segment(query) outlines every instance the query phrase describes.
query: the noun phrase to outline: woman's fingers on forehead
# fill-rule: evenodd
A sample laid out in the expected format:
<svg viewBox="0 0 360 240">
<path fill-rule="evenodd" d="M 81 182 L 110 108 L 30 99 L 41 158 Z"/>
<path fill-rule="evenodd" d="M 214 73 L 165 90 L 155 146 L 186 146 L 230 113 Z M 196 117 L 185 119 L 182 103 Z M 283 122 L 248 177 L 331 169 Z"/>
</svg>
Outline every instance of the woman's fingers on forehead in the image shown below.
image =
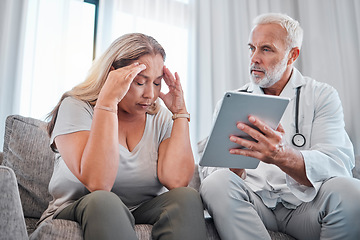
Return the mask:
<svg viewBox="0 0 360 240">
<path fill-rule="evenodd" d="M 165 82 L 169 85 L 169 84 L 173 84 L 171 83 L 175 80 L 174 78 L 170 72 L 171 71 L 167 70 L 165 71 L 164 69 L 164 76 L 163 78 Z"/>
<path fill-rule="evenodd" d="M 134 77 L 142 71 L 146 69 L 146 66 L 143 64 L 139 64 L 141 65 L 133 66 L 133 68 L 129 69 L 130 73 L 133 73 L 135 76 Z"/>
<path fill-rule="evenodd" d="M 144 64 L 140 64 L 135 67 L 141 71 L 146 69 L 148 67 Z"/>
<path fill-rule="evenodd" d="M 165 76 L 171 79 L 172 77 L 173 79 L 173 77 L 169 69 L 167 68 L 165 68 L 164 71 Z"/>
<path fill-rule="evenodd" d="M 134 63 L 127 65 L 123 67 L 120 68 L 127 69 L 131 69 L 135 68 L 141 64 L 138 62 L 134 62 Z M 118 69 L 120 69 L 119 67 Z"/>
</svg>

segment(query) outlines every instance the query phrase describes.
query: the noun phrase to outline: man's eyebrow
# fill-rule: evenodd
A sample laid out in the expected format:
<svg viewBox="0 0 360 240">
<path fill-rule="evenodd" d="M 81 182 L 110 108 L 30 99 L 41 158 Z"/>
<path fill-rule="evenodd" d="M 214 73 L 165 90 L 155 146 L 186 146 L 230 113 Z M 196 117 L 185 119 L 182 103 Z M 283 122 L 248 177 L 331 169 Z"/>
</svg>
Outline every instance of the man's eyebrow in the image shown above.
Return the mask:
<svg viewBox="0 0 360 240">
<path fill-rule="evenodd" d="M 274 48 L 274 45 L 270 44 L 265 44 L 267 43 L 263 44 L 259 47 L 266 48 Z"/>
<path fill-rule="evenodd" d="M 261 48 L 262 47 L 274 47 L 274 45 L 269 43 L 261 43 L 257 44 L 257 47 Z M 246 44 L 249 46 L 256 46 L 254 44 L 250 43 Z"/>
</svg>

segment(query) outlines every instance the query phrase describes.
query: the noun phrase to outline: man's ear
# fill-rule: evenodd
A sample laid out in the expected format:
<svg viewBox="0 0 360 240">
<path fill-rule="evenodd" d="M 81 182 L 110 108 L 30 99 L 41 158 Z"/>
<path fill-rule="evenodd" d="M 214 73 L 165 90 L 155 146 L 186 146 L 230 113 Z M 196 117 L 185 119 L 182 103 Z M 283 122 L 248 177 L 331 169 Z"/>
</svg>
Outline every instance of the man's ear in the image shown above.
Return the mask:
<svg viewBox="0 0 360 240">
<path fill-rule="evenodd" d="M 289 55 L 288 65 L 290 65 L 294 63 L 299 56 L 300 51 L 298 47 L 295 47 L 291 49 Z"/>
</svg>

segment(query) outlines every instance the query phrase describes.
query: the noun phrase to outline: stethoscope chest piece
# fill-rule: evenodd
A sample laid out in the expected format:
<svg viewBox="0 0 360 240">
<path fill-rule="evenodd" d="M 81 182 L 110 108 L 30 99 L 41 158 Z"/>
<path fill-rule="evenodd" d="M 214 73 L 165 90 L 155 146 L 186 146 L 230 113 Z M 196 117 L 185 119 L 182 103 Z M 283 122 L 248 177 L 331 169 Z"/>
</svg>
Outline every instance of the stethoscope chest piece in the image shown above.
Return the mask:
<svg viewBox="0 0 360 240">
<path fill-rule="evenodd" d="M 293 136 L 292 141 L 292 142 L 295 146 L 300 147 L 304 146 L 306 142 L 306 140 L 305 138 L 302 134 L 298 133 L 297 133 Z"/>
</svg>

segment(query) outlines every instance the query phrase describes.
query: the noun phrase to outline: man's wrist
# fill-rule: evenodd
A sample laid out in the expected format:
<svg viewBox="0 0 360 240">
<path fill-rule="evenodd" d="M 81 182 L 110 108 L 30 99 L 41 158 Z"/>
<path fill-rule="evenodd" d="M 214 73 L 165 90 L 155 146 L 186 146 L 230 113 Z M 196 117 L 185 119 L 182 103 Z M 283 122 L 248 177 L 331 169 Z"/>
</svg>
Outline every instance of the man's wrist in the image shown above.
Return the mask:
<svg viewBox="0 0 360 240">
<path fill-rule="evenodd" d="M 244 169 L 240 177 L 241 178 L 244 180 L 246 179 L 247 175 L 246 170 Z"/>
</svg>

